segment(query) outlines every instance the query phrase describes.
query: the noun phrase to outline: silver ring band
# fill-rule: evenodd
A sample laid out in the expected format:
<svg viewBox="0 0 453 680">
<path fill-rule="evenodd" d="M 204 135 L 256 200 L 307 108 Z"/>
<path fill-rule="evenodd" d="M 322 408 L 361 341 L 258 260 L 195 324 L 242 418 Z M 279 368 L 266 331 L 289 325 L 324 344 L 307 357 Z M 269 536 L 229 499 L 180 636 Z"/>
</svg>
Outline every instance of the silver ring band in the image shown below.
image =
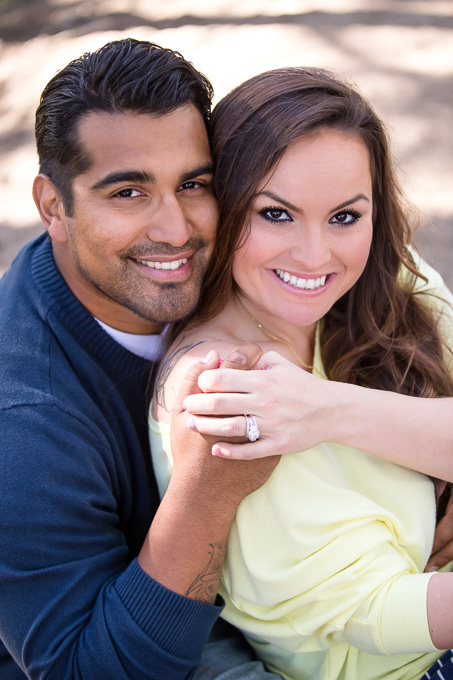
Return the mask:
<svg viewBox="0 0 453 680">
<path fill-rule="evenodd" d="M 250 415 L 244 414 L 246 421 L 246 435 L 250 442 L 254 442 L 260 438 L 260 432 L 258 426 L 254 417 Z"/>
</svg>

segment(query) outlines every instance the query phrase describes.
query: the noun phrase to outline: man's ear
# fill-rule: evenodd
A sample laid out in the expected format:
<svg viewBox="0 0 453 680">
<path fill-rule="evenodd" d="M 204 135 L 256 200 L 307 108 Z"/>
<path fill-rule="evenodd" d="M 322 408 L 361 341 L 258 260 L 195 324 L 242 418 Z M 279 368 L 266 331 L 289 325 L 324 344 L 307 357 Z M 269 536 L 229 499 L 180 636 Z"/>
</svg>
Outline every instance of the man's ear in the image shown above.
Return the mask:
<svg viewBox="0 0 453 680">
<path fill-rule="evenodd" d="M 67 241 L 67 224 L 65 211 L 60 197 L 55 187 L 47 175 L 40 173 L 35 179 L 33 185 L 33 198 L 36 205 L 45 228 L 53 240 L 62 243 Z"/>
</svg>

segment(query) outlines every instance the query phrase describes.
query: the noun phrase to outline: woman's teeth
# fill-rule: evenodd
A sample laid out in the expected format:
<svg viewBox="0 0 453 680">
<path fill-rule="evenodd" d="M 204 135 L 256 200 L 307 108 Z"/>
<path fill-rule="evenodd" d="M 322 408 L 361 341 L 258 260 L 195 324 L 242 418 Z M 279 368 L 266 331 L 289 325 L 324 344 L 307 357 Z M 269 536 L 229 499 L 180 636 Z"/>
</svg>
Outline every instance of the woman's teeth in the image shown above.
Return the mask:
<svg viewBox="0 0 453 680">
<path fill-rule="evenodd" d="M 158 270 L 162 269 L 163 270 L 176 270 L 187 262 L 187 258 L 184 258 L 173 261 L 167 262 L 154 262 L 137 259 L 139 263 L 151 268 Z"/>
<path fill-rule="evenodd" d="M 293 286 L 301 289 L 314 290 L 319 288 L 325 285 L 326 279 L 326 275 L 315 279 L 310 279 L 300 278 L 287 272 L 277 269 L 276 273 L 284 282 L 288 283 Z"/>
</svg>

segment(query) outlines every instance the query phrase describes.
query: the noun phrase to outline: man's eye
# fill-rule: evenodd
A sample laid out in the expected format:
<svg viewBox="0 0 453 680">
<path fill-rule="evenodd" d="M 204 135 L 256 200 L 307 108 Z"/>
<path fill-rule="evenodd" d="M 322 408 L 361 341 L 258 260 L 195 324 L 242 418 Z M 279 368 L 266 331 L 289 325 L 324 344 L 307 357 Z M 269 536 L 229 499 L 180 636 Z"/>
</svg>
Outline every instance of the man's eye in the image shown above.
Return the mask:
<svg viewBox="0 0 453 680">
<path fill-rule="evenodd" d="M 293 221 L 291 217 L 285 209 L 279 208 L 264 208 L 259 210 L 259 214 L 267 220 L 273 223 L 284 223 Z"/>
<path fill-rule="evenodd" d="M 143 195 L 142 194 L 141 192 L 135 189 L 130 188 L 126 188 L 119 191 L 115 194 L 116 197 L 123 198 L 133 198 L 139 196 Z"/>
<path fill-rule="evenodd" d="M 194 190 L 199 189 L 204 187 L 204 186 L 201 182 L 193 180 L 194 181 L 189 181 L 182 184 L 179 188 L 180 192 L 182 190 Z"/>
</svg>

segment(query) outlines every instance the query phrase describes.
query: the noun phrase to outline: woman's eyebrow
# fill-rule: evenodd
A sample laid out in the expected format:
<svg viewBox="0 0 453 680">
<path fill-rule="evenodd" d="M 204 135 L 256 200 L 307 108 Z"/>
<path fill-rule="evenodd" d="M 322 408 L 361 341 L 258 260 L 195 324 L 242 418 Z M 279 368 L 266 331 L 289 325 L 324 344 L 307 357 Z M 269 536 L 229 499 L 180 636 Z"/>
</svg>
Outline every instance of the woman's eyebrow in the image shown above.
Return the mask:
<svg viewBox="0 0 453 680">
<path fill-rule="evenodd" d="M 285 199 L 284 199 L 270 191 L 265 190 L 258 193 L 257 196 L 264 195 L 273 200 L 284 205 L 286 207 L 294 211 L 303 213 L 303 210 Z M 333 208 L 330 212 L 335 212 L 346 207 L 359 200 L 364 200 L 370 203 L 370 199 L 363 193 L 360 193 L 348 200 L 343 202 L 337 206 Z"/>
<path fill-rule="evenodd" d="M 298 212 L 303 212 L 301 209 L 284 199 L 270 191 L 262 191 L 257 194 L 257 196 L 264 195 L 274 201 L 283 205 L 291 210 Z"/>
<path fill-rule="evenodd" d="M 346 207 L 351 204 L 354 203 L 359 200 L 364 200 L 370 203 L 370 199 L 365 195 L 366 194 L 360 193 L 348 200 L 333 208 L 331 212 L 335 212 L 341 209 Z"/>
</svg>

